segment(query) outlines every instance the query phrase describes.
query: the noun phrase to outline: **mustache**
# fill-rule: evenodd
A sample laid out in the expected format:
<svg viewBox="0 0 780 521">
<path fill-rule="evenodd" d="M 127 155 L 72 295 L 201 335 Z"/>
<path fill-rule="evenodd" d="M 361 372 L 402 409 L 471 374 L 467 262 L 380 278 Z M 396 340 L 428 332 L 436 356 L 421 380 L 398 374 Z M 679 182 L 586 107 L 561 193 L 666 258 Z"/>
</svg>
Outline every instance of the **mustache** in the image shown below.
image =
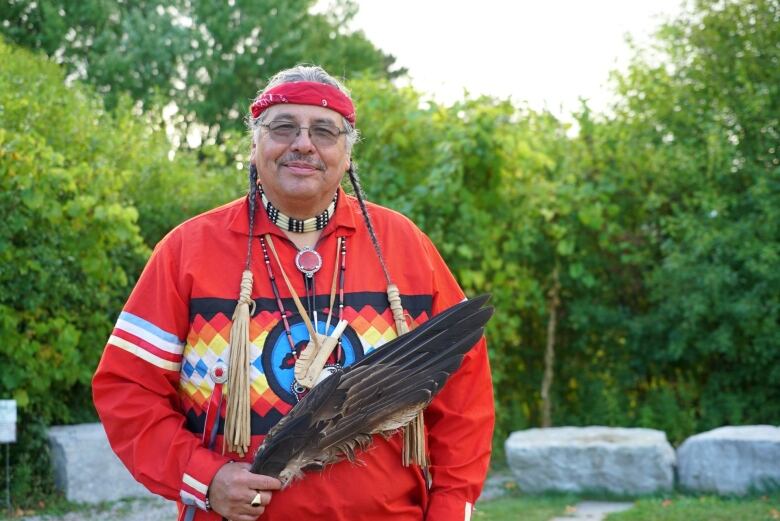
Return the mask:
<svg viewBox="0 0 780 521">
<path fill-rule="evenodd" d="M 292 162 L 300 162 L 305 163 L 310 166 L 317 169 L 324 170 L 325 166 L 322 161 L 310 155 L 304 154 L 297 152 L 289 152 L 283 156 L 277 161 L 277 165 L 281 165 Z"/>
</svg>

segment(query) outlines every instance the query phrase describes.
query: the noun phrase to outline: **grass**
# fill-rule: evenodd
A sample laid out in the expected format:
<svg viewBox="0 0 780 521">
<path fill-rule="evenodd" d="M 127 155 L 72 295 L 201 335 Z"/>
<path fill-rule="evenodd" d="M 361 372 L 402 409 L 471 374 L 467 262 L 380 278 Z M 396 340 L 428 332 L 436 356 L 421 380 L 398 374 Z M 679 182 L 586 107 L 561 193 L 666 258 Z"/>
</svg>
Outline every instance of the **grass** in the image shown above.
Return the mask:
<svg viewBox="0 0 780 521">
<path fill-rule="evenodd" d="M 741 498 L 734 498 L 711 496 L 696 496 L 674 495 L 664 498 L 647 498 L 638 500 L 634 508 L 628 511 L 607 516 L 607 521 L 768 521 L 780 521 L 780 492 L 772 495 Z"/>
<path fill-rule="evenodd" d="M 667 496 L 636 499 L 634 508 L 629 511 L 608 515 L 606 521 L 780 521 L 780 492 L 769 495 L 736 498 L 674 494 Z M 500 499 L 478 503 L 473 517 L 474 521 L 548 521 L 553 517 L 566 515 L 579 502 L 587 499 L 625 501 L 632 499 L 549 494 L 538 496 L 527 496 L 515 491 L 508 496 Z"/>
<path fill-rule="evenodd" d="M 527 521 L 548 521 L 555 516 L 562 515 L 579 500 L 576 496 L 560 495 L 526 496 L 514 495 L 512 496 L 478 503 L 472 518 L 476 521 L 514 521 L 518 520 Z"/>
</svg>

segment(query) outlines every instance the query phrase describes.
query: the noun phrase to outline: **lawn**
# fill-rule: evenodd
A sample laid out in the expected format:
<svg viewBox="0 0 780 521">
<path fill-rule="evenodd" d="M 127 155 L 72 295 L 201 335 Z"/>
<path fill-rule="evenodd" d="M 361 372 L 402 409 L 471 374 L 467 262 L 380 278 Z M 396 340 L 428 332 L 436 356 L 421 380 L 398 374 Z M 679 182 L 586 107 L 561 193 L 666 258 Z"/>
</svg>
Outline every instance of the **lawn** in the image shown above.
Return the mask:
<svg viewBox="0 0 780 521">
<path fill-rule="evenodd" d="M 608 516 L 607 521 L 763 521 L 780 521 L 780 492 L 772 495 L 746 498 L 725 498 L 714 496 L 695 496 L 673 495 L 667 498 L 650 498 L 638 500 L 635 506 L 632 510 Z"/>
<path fill-rule="evenodd" d="M 713 496 L 698 496 L 674 494 L 668 496 L 638 499 L 634 508 L 628 511 L 609 515 L 606 521 L 780 521 L 780 492 L 771 495 L 742 498 L 724 498 Z M 561 495 L 526 496 L 515 492 L 509 497 L 479 503 L 472 518 L 476 521 L 547 521 L 556 516 L 562 516 L 580 501 L 587 499 L 605 499 Z"/>
<path fill-rule="evenodd" d="M 552 495 L 536 496 L 524 496 L 514 495 L 512 496 L 478 503 L 472 518 L 476 521 L 548 521 L 555 516 L 564 514 L 568 508 L 580 501 L 577 496 Z"/>
</svg>

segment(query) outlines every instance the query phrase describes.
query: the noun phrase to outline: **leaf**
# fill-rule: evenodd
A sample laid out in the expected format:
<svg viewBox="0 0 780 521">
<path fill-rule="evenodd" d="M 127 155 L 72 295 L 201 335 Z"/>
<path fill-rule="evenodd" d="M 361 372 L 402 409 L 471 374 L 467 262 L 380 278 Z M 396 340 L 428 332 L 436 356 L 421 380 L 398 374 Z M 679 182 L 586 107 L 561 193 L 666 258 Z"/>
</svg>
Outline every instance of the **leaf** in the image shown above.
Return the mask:
<svg viewBox="0 0 780 521">
<path fill-rule="evenodd" d="M 30 401 L 29 395 L 25 389 L 17 389 L 13 391 L 13 396 L 17 403 L 18 407 L 25 408 L 29 405 Z"/>
<path fill-rule="evenodd" d="M 558 242 L 556 247 L 556 251 L 559 255 L 564 256 L 570 256 L 574 251 L 574 242 L 571 240 L 565 239 Z"/>
</svg>

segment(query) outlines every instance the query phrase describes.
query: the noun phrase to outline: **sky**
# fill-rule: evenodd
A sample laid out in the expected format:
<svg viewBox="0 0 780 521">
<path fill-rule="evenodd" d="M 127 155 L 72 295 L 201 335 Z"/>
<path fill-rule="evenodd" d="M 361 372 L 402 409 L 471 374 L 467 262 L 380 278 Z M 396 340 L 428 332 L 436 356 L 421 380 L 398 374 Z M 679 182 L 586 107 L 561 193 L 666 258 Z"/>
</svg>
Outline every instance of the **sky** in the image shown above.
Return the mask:
<svg viewBox="0 0 780 521">
<path fill-rule="evenodd" d="M 624 37 L 628 34 L 639 44 L 648 43 L 654 30 L 667 18 L 676 16 L 682 9 L 680 0 L 471 0 L 358 0 L 359 10 L 351 28 L 361 29 L 376 46 L 395 56 L 399 65 L 408 68 L 413 86 L 445 104 L 463 98 L 465 88 L 471 95 L 488 94 L 527 104 L 536 109 L 547 109 L 558 115 L 567 115 L 579 106 L 579 97 L 587 98 L 592 109 L 602 111 L 610 100 L 608 81 L 610 70 L 624 69 L 632 53 Z"/>
</svg>

